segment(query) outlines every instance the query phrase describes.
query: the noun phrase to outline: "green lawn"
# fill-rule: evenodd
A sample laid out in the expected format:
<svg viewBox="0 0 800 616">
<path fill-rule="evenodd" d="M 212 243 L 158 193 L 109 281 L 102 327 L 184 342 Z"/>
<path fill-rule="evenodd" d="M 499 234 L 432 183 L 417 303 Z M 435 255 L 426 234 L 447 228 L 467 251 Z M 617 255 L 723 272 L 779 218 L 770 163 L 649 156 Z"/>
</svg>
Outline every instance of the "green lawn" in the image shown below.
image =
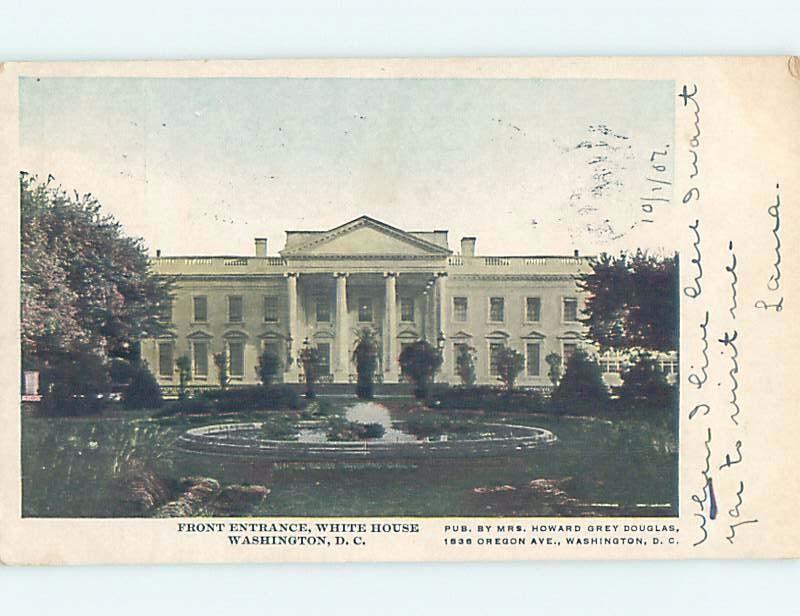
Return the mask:
<svg viewBox="0 0 800 616">
<path fill-rule="evenodd" d="M 539 426 L 555 432 L 558 442 L 507 457 L 469 460 L 422 460 L 364 463 L 351 461 L 340 463 L 289 463 L 186 452 L 174 447 L 174 441 L 187 427 L 220 421 L 214 417 L 174 417 L 154 420 L 147 411 L 111 413 L 99 418 L 65 418 L 37 417 L 28 410 L 23 413 L 23 515 L 31 517 L 115 517 L 135 515 L 120 477 L 133 461 L 141 462 L 163 479 L 173 482 L 184 476 L 211 476 L 223 484 L 264 484 L 272 493 L 251 515 L 264 516 L 438 516 L 677 515 L 678 456 L 676 438 L 663 422 L 633 418 L 608 420 L 530 415 L 493 415 L 491 419 Z M 532 480 L 555 480 L 558 494 L 529 487 Z M 259 413 L 225 417 L 231 421 L 258 419 Z M 393 415 L 401 416 L 409 402 L 392 404 Z"/>
</svg>

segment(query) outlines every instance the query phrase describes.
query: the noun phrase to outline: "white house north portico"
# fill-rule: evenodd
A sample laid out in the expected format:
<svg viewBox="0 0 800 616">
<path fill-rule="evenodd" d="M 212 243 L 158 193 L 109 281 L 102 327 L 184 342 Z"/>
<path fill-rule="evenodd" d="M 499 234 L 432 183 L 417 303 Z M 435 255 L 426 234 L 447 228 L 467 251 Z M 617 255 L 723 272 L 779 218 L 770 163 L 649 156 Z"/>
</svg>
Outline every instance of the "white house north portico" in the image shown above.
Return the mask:
<svg viewBox="0 0 800 616">
<path fill-rule="evenodd" d="M 524 354 L 527 365 L 519 380 L 520 385 L 545 386 L 549 384 L 544 358 L 553 351 L 563 357 L 573 352 L 581 336 L 580 309 L 583 302 L 575 277 L 588 269 L 588 259 L 577 256 L 476 256 L 476 238 L 462 238 L 458 255 L 449 250 L 447 231 L 405 231 L 365 216 L 326 231 L 287 231 L 285 246 L 276 256 L 269 256 L 267 238 L 255 239 L 255 256 L 212 257 L 208 256 L 157 257 L 150 262 L 155 273 L 175 280 L 175 297 L 163 316 L 173 327 L 170 335 L 142 341 L 142 354 L 163 386 L 176 382 L 175 358 L 186 355 L 192 361 L 191 385 L 217 385 L 214 355 L 224 352 L 232 382 L 257 383 L 258 357 L 268 348 L 285 358 L 284 381 L 300 381 L 297 356 L 304 345 L 316 346 L 322 359 L 323 381 L 348 383 L 354 379 L 355 368 L 351 360 L 356 331 L 364 327 L 374 330 L 381 341 L 379 380 L 389 383 L 403 380 L 397 360 L 404 345 L 423 338 L 442 349 L 444 361 L 437 380 L 458 383 L 455 360 L 460 344 L 475 348 L 478 383 L 496 383 L 494 355 L 502 346 L 511 346 Z"/>
</svg>

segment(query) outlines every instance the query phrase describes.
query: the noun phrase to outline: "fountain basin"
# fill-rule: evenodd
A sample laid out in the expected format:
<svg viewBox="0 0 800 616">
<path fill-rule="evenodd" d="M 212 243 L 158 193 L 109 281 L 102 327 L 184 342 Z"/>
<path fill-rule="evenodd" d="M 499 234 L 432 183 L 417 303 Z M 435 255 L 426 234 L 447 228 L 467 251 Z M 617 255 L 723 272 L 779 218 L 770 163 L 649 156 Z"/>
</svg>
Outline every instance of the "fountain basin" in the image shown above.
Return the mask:
<svg viewBox="0 0 800 616">
<path fill-rule="evenodd" d="M 481 425 L 486 428 L 486 437 L 453 439 L 436 437 L 422 439 L 412 437 L 398 428 L 403 422 L 393 422 L 388 437 L 355 441 L 326 441 L 307 437 L 296 440 L 277 440 L 261 437 L 262 422 L 244 422 L 209 425 L 190 429 L 178 438 L 177 445 L 183 449 L 194 452 L 241 456 L 251 456 L 282 461 L 367 459 L 374 460 L 398 459 L 498 457 L 518 454 L 528 449 L 553 443 L 558 438 L 548 430 L 536 427 L 484 421 Z M 313 422 L 299 422 L 301 438 L 304 428 L 313 433 Z"/>
</svg>

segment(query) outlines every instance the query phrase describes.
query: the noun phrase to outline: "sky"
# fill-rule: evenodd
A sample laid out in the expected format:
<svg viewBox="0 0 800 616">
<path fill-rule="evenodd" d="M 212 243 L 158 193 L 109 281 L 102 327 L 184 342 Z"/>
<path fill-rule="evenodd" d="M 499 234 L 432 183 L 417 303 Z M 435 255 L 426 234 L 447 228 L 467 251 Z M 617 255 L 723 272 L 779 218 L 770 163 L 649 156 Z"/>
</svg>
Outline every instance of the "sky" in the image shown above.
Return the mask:
<svg viewBox="0 0 800 616">
<path fill-rule="evenodd" d="M 639 246 L 657 248 L 640 205 L 656 186 L 660 197 L 671 197 L 670 185 L 651 179 L 672 180 L 675 87 L 669 81 L 493 79 L 78 78 L 20 78 L 20 142 L 23 170 L 53 180 L 67 190 L 93 194 L 122 224 L 127 234 L 144 237 L 145 245 L 166 255 L 253 255 L 253 237 L 268 237 L 270 255 L 283 248 L 285 230 L 331 228 L 365 214 L 406 230 L 449 229 L 451 249 L 457 252 L 460 237 L 478 236 L 477 254 L 525 255 L 608 252 Z M 654 170 L 651 155 L 655 151 L 667 151 L 661 171 Z M 658 216 L 674 204 L 658 201 Z"/>
</svg>

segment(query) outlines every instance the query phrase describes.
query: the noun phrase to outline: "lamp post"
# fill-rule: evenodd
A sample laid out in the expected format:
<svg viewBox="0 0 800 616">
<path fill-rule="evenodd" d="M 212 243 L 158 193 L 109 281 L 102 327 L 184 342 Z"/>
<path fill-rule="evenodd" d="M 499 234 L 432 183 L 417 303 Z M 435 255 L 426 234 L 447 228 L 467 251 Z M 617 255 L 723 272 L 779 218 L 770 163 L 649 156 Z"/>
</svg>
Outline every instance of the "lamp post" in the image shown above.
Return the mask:
<svg viewBox="0 0 800 616">
<path fill-rule="evenodd" d="M 306 385 L 306 396 L 309 400 L 315 396 L 313 389 L 314 382 L 316 378 L 316 358 L 314 350 L 311 346 L 307 336 L 303 342 L 302 349 L 299 354 L 298 360 L 298 364 L 302 364 L 304 380 Z"/>
</svg>

